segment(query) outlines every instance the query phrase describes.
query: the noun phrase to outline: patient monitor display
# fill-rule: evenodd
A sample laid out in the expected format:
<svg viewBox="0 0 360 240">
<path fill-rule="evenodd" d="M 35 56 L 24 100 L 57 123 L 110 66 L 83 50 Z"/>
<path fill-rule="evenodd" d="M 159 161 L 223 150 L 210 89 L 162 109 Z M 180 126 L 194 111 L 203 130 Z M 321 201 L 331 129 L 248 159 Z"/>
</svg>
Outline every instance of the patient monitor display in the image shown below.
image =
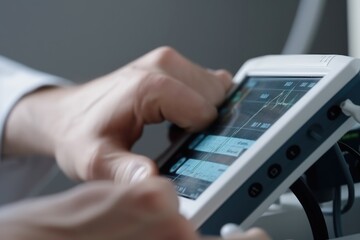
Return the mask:
<svg viewBox="0 0 360 240">
<path fill-rule="evenodd" d="M 178 193 L 180 205 L 179 210 L 202 234 L 218 234 L 224 223 L 235 223 L 240 225 L 242 229 L 247 229 L 314 163 L 349 130 L 353 127 L 356 121 L 343 110 L 345 101 L 360 105 L 360 94 L 355 90 L 360 88 L 360 60 L 345 56 L 333 55 L 270 55 L 247 60 L 234 77 L 233 82 L 237 84 L 225 102 L 219 109 L 219 115 L 216 121 L 203 131 L 183 138 L 169 148 L 157 161 L 160 168 L 160 174 L 172 180 Z"/>
<path fill-rule="evenodd" d="M 179 195 L 188 199 L 196 200 L 213 182 L 221 176 L 234 161 L 241 161 L 240 156 L 287 111 L 318 83 L 321 77 L 268 77 L 252 76 L 247 78 L 237 88 L 219 110 L 219 117 L 217 121 L 206 130 L 191 137 L 181 148 L 177 150 L 167 162 L 161 167 L 161 173 L 169 178 L 174 182 L 177 191 Z"/>
</svg>

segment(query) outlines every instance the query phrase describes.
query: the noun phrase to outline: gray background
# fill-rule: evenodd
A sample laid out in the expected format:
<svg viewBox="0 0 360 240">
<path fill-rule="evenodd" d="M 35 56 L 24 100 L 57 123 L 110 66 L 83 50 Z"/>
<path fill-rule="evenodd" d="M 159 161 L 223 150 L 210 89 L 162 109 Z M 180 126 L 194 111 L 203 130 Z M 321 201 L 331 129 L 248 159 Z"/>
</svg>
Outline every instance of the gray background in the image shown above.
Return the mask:
<svg viewBox="0 0 360 240">
<path fill-rule="evenodd" d="M 192 60 L 208 68 L 225 68 L 235 73 L 244 61 L 255 56 L 280 53 L 288 34 L 298 4 L 298 0 L 225 0 L 176 1 L 164 0 L 65 0 L 61 1 L 39 0 L 0 0 L 0 54 L 10 57 L 35 68 L 79 82 L 84 82 L 111 71 L 159 46 L 170 45 Z M 334 53 L 347 54 L 346 19 L 346 1 L 328 0 L 325 10 L 324 16 L 311 51 L 313 53 Z M 147 127 L 143 138 L 135 147 L 135 151 L 154 157 L 168 145 L 166 137 L 166 125 Z"/>
<path fill-rule="evenodd" d="M 110 72 L 156 47 L 164 45 L 172 46 L 192 60 L 208 68 L 225 68 L 235 73 L 244 61 L 255 56 L 280 53 L 285 42 L 298 4 L 298 0 L 191 0 L 174 1 L 168 0 L 65 0 L 60 1 L 50 0 L 0 0 L 0 53 L 37 69 L 61 76 L 80 83 Z M 328 53 L 347 54 L 346 1 L 328 0 L 322 21 L 310 53 Z M 133 150 L 154 158 L 169 145 L 167 138 L 168 123 L 146 127 L 144 135 Z M 59 191 L 72 184 L 62 176 L 57 176 L 47 190 L 47 193 Z"/>
</svg>

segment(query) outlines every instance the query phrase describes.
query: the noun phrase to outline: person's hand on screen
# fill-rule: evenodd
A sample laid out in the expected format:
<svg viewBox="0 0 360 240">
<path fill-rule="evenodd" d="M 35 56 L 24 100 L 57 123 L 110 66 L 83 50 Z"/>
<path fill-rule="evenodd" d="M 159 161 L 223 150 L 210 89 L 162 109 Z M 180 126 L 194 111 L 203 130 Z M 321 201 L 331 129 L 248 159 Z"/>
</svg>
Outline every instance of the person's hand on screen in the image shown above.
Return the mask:
<svg viewBox="0 0 360 240">
<path fill-rule="evenodd" d="M 110 179 L 120 183 L 127 183 L 140 180 L 157 173 L 157 169 L 153 162 L 146 157 L 131 153 L 132 146 L 141 135 L 144 125 L 161 122 L 167 120 L 189 131 L 196 131 L 208 125 L 217 115 L 217 107 L 223 100 L 231 84 L 231 75 L 223 70 L 206 70 L 191 62 L 169 47 L 161 47 L 136 60 L 114 72 L 82 85 L 66 88 L 45 88 L 27 96 L 17 104 L 9 118 L 5 134 L 5 154 L 31 153 L 55 156 L 60 167 L 69 177 L 82 180 Z"/>
</svg>

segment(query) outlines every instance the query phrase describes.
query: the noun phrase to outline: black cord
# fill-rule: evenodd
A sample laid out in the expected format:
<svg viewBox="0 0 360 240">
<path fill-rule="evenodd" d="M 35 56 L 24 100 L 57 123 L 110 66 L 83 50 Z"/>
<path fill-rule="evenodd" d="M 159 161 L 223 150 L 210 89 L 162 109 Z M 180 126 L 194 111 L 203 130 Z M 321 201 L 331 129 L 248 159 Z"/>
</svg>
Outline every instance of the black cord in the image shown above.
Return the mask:
<svg viewBox="0 0 360 240">
<path fill-rule="evenodd" d="M 341 214 L 350 210 L 353 205 L 355 197 L 354 183 L 348 166 L 341 150 L 339 146 L 339 144 L 335 144 L 333 147 L 334 151 L 335 150 L 340 167 L 345 177 L 348 187 L 348 194 L 349 194 L 347 203 L 346 204 L 342 210 L 341 207 L 341 187 L 340 185 L 335 187 L 334 193 L 333 206 L 333 222 L 335 237 L 342 237 L 343 235 L 341 218 Z"/>
<path fill-rule="evenodd" d="M 334 149 L 337 155 L 337 159 L 341 168 L 341 170 L 344 175 L 346 183 L 348 190 L 348 196 L 347 201 L 343 208 L 341 210 L 341 214 L 343 214 L 349 211 L 352 207 L 354 203 L 355 199 L 355 191 L 354 182 L 350 171 L 342 152 L 339 147 L 339 145 L 350 153 L 354 155 L 356 157 L 360 159 L 360 155 L 358 152 L 348 145 L 344 143 L 340 142 L 337 143 L 339 144 L 334 145 Z M 332 215 L 334 211 L 323 209 L 323 213 L 326 215 Z"/>
<path fill-rule="evenodd" d="M 360 153 L 353 148 L 347 144 L 343 142 L 339 141 L 338 143 L 340 147 L 341 148 L 345 148 L 348 152 L 352 154 L 360 161 Z"/>
<path fill-rule="evenodd" d="M 314 240 L 320 240 L 329 239 L 328 231 L 325 220 L 320 207 L 317 201 L 313 195 L 310 189 L 302 178 L 299 178 L 296 182 L 292 184 L 290 188 L 299 201 L 303 207 L 307 216 L 313 234 Z"/>
<path fill-rule="evenodd" d="M 334 191 L 333 208 L 333 221 L 334 233 L 336 238 L 344 236 L 343 235 L 342 227 L 341 214 L 341 186 L 337 186 Z"/>
<path fill-rule="evenodd" d="M 343 214 L 349 211 L 352 207 L 354 203 L 355 199 L 355 191 L 354 182 L 348 165 L 339 146 L 340 145 L 335 143 L 334 148 L 336 152 L 338 161 L 342 171 L 345 177 L 347 186 L 348 188 L 348 197 L 347 202 L 343 208 L 342 207 L 341 213 Z M 339 143 L 350 151 L 356 151 L 349 146 L 343 143 Z"/>
</svg>

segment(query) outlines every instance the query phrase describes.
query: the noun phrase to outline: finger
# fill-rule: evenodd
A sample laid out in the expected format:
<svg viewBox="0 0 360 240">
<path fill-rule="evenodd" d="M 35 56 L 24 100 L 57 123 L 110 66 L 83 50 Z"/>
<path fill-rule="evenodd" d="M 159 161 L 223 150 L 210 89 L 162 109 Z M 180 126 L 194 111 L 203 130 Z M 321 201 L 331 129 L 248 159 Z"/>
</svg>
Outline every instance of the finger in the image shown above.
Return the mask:
<svg viewBox="0 0 360 240">
<path fill-rule="evenodd" d="M 226 238 L 230 238 L 234 235 L 236 235 L 243 234 L 244 232 L 241 227 L 237 224 L 232 223 L 228 223 L 224 225 L 223 225 L 220 231 L 221 236 L 226 239 Z"/>
<path fill-rule="evenodd" d="M 151 177 L 145 181 L 137 184 L 132 187 L 131 192 L 131 197 L 139 201 L 139 205 L 146 207 L 144 208 L 149 208 L 153 211 L 159 213 L 163 211 L 167 211 L 173 213 L 178 213 L 179 203 L 176 191 L 173 184 L 169 180 L 162 177 Z"/>
<path fill-rule="evenodd" d="M 107 173 L 105 173 L 105 176 L 113 180 L 117 183 L 128 183 L 133 184 L 142 181 L 148 177 L 156 175 L 158 171 L 153 161 L 144 156 L 136 154 L 126 151 L 119 151 L 108 155 L 103 163 L 106 164 Z"/>
<path fill-rule="evenodd" d="M 137 226 L 134 230 L 132 239 L 138 239 L 157 240 L 161 239 L 182 240 L 199 240 L 190 223 L 178 213 L 178 198 L 173 185 L 167 179 L 158 177 L 153 177 L 145 181 L 135 185 L 127 191 L 123 204 L 125 203 L 129 208 L 130 214 L 129 221 L 133 220 Z"/>
<path fill-rule="evenodd" d="M 227 237 L 226 240 L 270 240 L 270 238 L 265 231 L 259 228 L 252 228 L 243 233 L 232 234 L 232 236 L 231 237 Z"/>
<path fill-rule="evenodd" d="M 221 81 L 224 86 L 226 90 L 226 91 L 230 89 L 231 88 L 233 83 L 232 82 L 233 75 L 228 71 L 224 69 L 213 70 L 209 70 L 208 68 L 208 72 L 209 71 L 213 74 Z"/>
<path fill-rule="evenodd" d="M 89 170 L 82 179 L 86 180 L 103 179 L 110 179 L 117 183 L 135 183 L 143 180 L 151 176 L 157 175 L 158 171 L 154 161 L 144 156 L 130 152 L 128 149 L 123 147 L 118 144 L 111 141 L 105 141 L 98 144 L 93 151 L 88 167 L 78 166 L 80 170 L 85 169 Z"/>
<path fill-rule="evenodd" d="M 163 72 L 187 85 L 199 93 L 208 101 L 212 104 L 218 106 L 222 103 L 227 91 L 232 86 L 231 79 L 232 77 L 230 73 L 224 70 L 216 70 L 218 71 L 207 70 L 193 63 L 181 55 L 171 48 L 167 47 L 161 47 L 146 55 L 142 58 L 134 62 L 135 66 L 140 66 L 148 70 L 153 71 L 153 66 L 157 67 L 159 72 Z"/>
<path fill-rule="evenodd" d="M 109 170 L 109 174 L 113 180 L 117 183 L 130 183 L 130 184 L 142 181 L 148 177 L 156 175 L 158 172 L 154 162 L 148 158 L 144 156 L 132 153 L 127 151 L 119 152 L 111 155 L 112 160 L 108 162 Z"/>
<path fill-rule="evenodd" d="M 138 96 L 136 98 L 138 101 L 135 108 L 135 116 L 142 116 L 143 123 L 157 123 L 162 121 L 165 119 L 178 125 L 179 127 L 187 129 L 189 131 L 194 131 L 202 129 L 214 120 L 217 115 L 216 107 L 211 104 L 201 95 L 186 85 L 166 75 L 160 74 L 152 74 L 142 82 L 137 92 Z"/>
</svg>

